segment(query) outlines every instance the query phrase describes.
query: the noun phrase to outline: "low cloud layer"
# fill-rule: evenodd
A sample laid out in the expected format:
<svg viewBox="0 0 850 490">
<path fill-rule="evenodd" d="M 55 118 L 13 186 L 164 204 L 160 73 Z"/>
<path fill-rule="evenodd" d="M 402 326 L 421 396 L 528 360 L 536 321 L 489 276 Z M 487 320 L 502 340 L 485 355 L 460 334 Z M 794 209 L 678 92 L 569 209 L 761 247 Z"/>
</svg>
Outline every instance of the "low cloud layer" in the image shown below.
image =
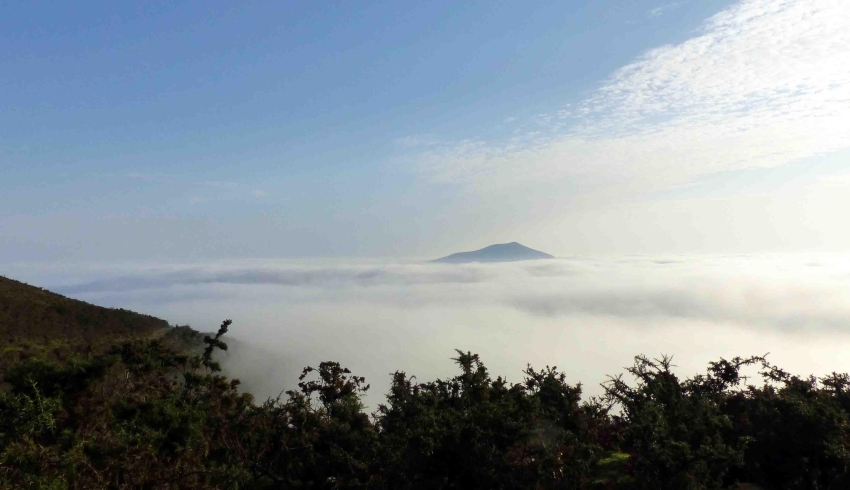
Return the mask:
<svg viewBox="0 0 850 490">
<path fill-rule="evenodd" d="M 505 264 L 446 265 L 442 264 L 280 265 L 245 265 L 211 264 L 148 272 L 137 272 L 59 287 L 60 292 L 73 296 L 133 296 L 165 303 L 179 301 L 192 291 L 219 296 L 236 286 L 252 286 L 282 298 L 316 301 L 352 301 L 398 307 L 487 306 L 509 307 L 536 316 L 558 317 L 578 314 L 622 318 L 688 318 L 709 321 L 741 321 L 745 327 L 801 331 L 809 329 L 840 329 L 850 326 L 850 305 L 845 301 L 850 283 L 850 272 L 840 258 L 815 259 L 799 255 L 760 257 L 674 257 L 576 258 Z"/>
<path fill-rule="evenodd" d="M 325 360 L 338 360 L 374 384 L 370 404 L 379 403 L 392 371 L 400 369 L 424 379 L 451 375 L 454 347 L 479 352 L 493 372 L 517 381 L 525 364 L 554 364 L 566 370 L 574 382 L 584 381 L 589 393 L 599 393 L 597 384 L 608 374 L 619 373 L 635 354 L 674 354 L 685 375 L 695 373 L 716 357 L 770 353 L 779 365 L 805 373 L 850 370 L 844 353 L 850 345 L 850 260 L 837 256 L 778 256 L 580 257 L 519 263 L 454 265 L 411 263 L 297 263 L 251 262 L 178 265 L 150 270 L 133 267 L 111 275 L 102 271 L 87 279 L 60 271 L 50 272 L 61 293 L 98 304 L 135 309 L 204 330 L 213 330 L 223 318 L 234 318 L 232 333 L 238 345 L 227 361 L 228 368 L 260 397 L 271 396 L 293 387 L 301 368 Z"/>
</svg>

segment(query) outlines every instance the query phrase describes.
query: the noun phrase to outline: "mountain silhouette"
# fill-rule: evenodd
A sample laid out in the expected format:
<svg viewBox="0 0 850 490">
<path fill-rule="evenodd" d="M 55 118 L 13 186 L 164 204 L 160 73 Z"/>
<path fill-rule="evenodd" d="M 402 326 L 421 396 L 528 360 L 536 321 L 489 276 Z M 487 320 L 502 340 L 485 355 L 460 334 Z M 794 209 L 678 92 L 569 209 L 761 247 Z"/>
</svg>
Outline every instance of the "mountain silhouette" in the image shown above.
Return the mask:
<svg viewBox="0 0 850 490">
<path fill-rule="evenodd" d="M 527 247 L 515 242 L 503 244 L 496 244 L 474 251 L 457 253 L 434 260 L 433 262 L 444 263 L 466 263 L 479 262 L 484 263 L 521 261 L 526 260 L 549 259 L 555 258 L 553 256 Z"/>
</svg>

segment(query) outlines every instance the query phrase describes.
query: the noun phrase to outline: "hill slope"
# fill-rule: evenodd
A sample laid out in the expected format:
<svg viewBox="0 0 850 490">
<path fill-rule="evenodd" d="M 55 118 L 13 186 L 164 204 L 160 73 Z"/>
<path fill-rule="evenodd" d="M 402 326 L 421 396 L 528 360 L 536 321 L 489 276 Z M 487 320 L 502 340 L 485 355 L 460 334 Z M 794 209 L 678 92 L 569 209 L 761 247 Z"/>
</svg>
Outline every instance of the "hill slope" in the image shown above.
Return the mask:
<svg viewBox="0 0 850 490">
<path fill-rule="evenodd" d="M 167 321 L 152 316 L 136 313 L 128 310 L 105 308 L 69 298 L 0 275 L 0 369 L 22 358 L 40 356 L 60 358 L 77 350 L 113 345 L 121 341 L 165 333 L 170 327 Z"/>
<path fill-rule="evenodd" d="M 432 261 L 440 263 L 463 263 L 480 262 L 484 263 L 499 262 L 506 262 L 530 260 L 549 259 L 555 258 L 553 256 L 530 248 L 515 242 L 503 244 L 495 244 L 476 251 L 464 252 L 457 253 Z"/>
</svg>

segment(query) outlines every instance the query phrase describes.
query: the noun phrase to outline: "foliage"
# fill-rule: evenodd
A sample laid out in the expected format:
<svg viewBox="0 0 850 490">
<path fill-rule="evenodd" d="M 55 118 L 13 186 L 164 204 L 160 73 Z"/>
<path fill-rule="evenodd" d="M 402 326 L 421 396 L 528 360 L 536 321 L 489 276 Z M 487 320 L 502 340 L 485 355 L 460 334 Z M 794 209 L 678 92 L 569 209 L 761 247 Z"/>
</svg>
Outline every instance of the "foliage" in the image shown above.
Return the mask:
<svg viewBox="0 0 850 490">
<path fill-rule="evenodd" d="M 0 397 L 0 485 L 10 488 L 165 488 L 585 488 L 602 448 L 590 439 L 606 419 L 598 407 L 580 404 L 581 388 L 568 385 L 563 374 L 553 368 L 537 371 L 528 367 L 524 383 L 511 385 L 500 378 L 493 380 L 476 354 L 458 352 L 459 376 L 416 386 L 405 374 L 397 372 L 389 399 L 372 418 L 365 413 L 361 398 L 368 388 L 364 380 L 332 361 L 304 370 L 297 390 L 287 392 L 287 399 L 255 404 L 251 396 L 237 392 L 238 382 L 223 377 L 212 353 L 228 347 L 221 339 L 231 323 L 225 320 L 216 336 L 205 336 L 206 349 L 192 356 L 170 348 L 162 339 L 124 343 L 103 354 L 70 359 L 63 364 L 33 358 L 5 373 L 10 389 Z"/>
<path fill-rule="evenodd" d="M 672 371 L 672 358 L 652 359 L 638 355 L 633 366 L 626 369 L 636 380 L 635 387 L 626 383 L 621 376 L 610 378 L 605 387 L 608 400 L 622 407 L 622 414 L 617 417 L 621 430 L 622 448 L 632 455 L 633 486 L 637 488 L 656 489 L 684 489 L 723 488 L 726 475 L 732 468 L 741 464 L 747 439 L 732 430 L 731 418 L 723 411 L 725 400 L 731 390 L 741 384 L 740 368 L 763 360 L 760 358 L 724 360 L 711 364 L 707 374 L 682 381 Z"/>
<path fill-rule="evenodd" d="M 557 367 L 527 368 L 518 384 L 492 377 L 477 354 L 457 350 L 455 377 L 421 382 L 403 372 L 395 372 L 385 401 L 369 416 L 361 399 L 369 388 L 366 381 L 333 361 L 305 368 L 296 389 L 261 403 L 239 390 L 239 382 L 222 375 L 214 353 L 228 348 L 223 339 L 232 323 L 226 319 L 215 335 L 204 336 L 186 327 L 171 330 L 176 334 L 120 342 L 107 350 L 78 352 L 62 360 L 33 357 L 19 362 L 2 372 L 6 390 L 0 393 L 0 488 L 192 488 L 533 489 L 704 489 L 745 488 L 837 489 L 850 487 L 850 375 L 834 373 L 823 378 L 793 376 L 758 357 L 714 361 L 703 374 L 684 379 L 675 374 L 671 358 L 637 357 L 625 374 L 608 379 L 602 399 L 582 400 L 582 385 L 571 385 Z M 760 385 L 750 384 L 742 371 L 760 370 Z"/>
<path fill-rule="evenodd" d="M 451 379 L 418 384 L 401 372 L 395 373 L 387 404 L 380 406 L 378 421 L 384 442 L 384 461 L 389 470 L 386 477 L 392 488 L 582 488 L 587 485 L 601 449 L 590 436 L 603 417 L 589 407 L 580 405 L 581 388 L 567 385 L 564 375 L 551 367 L 538 372 L 529 366 L 523 384 L 510 384 L 501 378 L 492 379 L 478 356 L 469 352 L 458 351 L 455 361 L 461 369 L 461 374 Z"/>
<path fill-rule="evenodd" d="M 732 420 L 735 433 L 749 440 L 744 457 L 748 463 L 734 472 L 738 479 L 755 483 L 768 488 L 811 489 L 850 488 L 850 414 L 848 400 L 848 375 L 834 373 L 819 380 L 813 377 L 802 378 L 765 363 L 764 374 L 771 382 L 761 387 L 750 387 L 745 391 L 729 398 L 724 408 Z"/>
</svg>

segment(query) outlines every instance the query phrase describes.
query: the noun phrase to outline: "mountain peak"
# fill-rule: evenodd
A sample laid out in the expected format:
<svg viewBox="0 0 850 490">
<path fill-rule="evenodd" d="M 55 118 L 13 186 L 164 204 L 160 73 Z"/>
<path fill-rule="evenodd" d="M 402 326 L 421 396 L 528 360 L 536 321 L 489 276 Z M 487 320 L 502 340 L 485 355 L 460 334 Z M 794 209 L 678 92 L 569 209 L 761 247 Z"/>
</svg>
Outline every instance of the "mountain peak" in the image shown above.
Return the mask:
<svg viewBox="0 0 850 490">
<path fill-rule="evenodd" d="M 494 244 L 478 250 L 467 252 L 460 252 L 434 260 L 433 262 L 446 263 L 463 263 L 480 262 L 484 263 L 501 262 L 507 262 L 528 260 L 549 259 L 554 258 L 553 256 L 527 247 L 517 242 L 511 242 L 502 244 Z"/>
</svg>

